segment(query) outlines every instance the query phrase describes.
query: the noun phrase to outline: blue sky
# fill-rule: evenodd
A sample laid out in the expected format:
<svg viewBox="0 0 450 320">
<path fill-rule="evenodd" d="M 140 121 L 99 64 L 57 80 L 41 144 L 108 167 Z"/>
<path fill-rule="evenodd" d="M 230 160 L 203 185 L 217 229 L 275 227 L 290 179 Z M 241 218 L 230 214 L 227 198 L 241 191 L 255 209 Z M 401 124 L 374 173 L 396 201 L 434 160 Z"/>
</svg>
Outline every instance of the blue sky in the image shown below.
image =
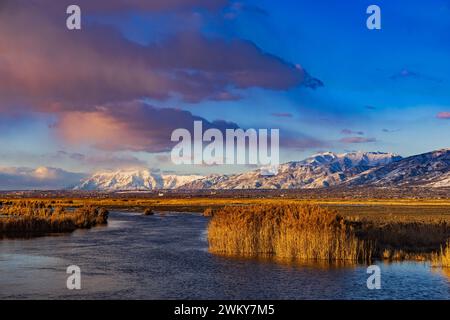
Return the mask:
<svg viewBox="0 0 450 320">
<path fill-rule="evenodd" d="M 394 152 L 406 156 L 449 146 L 450 126 L 450 1 L 324 1 L 211 1 L 197 0 L 164 2 L 155 0 L 151 5 L 134 6 L 135 1 L 114 0 L 103 6 L 101 1 L 78 1 L 83 13 L 83 29 L 76 36 L 64 29 L 65 12 L 50 2 L 37 9 L 20 0 L 9 5 L 24 15 L 8 20 L 8 6 L 0 12 L 2 36 L 12 43 L 0 57 L 0 68 L 8 68 L 0 80 L 0 168 L 48 166 L 82 173 L 128 166 L 141 166 L 186 172 L 211 173 L 230 169 L 205 167 L 178 168 L 170 164 L 163 134 L 179 116 L 174 110 L 184 110 L 183 119 L 199 117 L 206 121 L 225 120 L 244 128 L 281 128 L 280 140 L 294 141 L 282 149 L 282 161 L 297 160 L 319 151 L 343 152 L 353 150 Z M 375 3 L 381 8 L 382 30 L 366 29 L 366 7 Z M 314 89 L 297 79 L 297 66 L 324 84 Z M 33 28 L 26 28 L 18 22 L 32 14 Z M 22 70 L 25 61 L 32 61 L 30 71 Z M 28 54 L 14 54 L 21 49 Z M 107 129 L 118 133 L 106 135 Z"/>
</svg>

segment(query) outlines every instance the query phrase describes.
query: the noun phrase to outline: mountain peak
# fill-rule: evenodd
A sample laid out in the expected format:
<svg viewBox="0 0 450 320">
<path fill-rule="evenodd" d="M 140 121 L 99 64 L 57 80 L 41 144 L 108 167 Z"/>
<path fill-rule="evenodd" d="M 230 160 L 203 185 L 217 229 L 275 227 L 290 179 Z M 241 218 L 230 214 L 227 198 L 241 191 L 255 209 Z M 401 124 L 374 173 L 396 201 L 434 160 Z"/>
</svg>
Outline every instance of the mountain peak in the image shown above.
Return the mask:
<svg viewBox="0 0 450 320">
<path fill-rule="evenodd" d="M 360 165 L 367 166 L 375 166 L 389 163 L 393 161 L 399 161 L 402 157 L 396 154 L 383 152 L 375 152 L 355 151 L 344 153 L 325 152 L 319 153 L 312 156 L 300 162 L 300 163 L 305 164 L 320 164 L 318 165 L 335 162 L 338 163 L 343 164 L 348 167 Z"/>
<path fill-rule="evenodd" d="M 149 169 L 141 168 L 129 168 L 110 171 L 102 171 L 95 173 L 83 181 L 73 189 L 78 190 L 97 190 L 108 191 L 131 190 L 137 191 L 167 189 L 173 189 L 192 181 L 203 178 L 203 176 L 195 175 L 183 175 L 165 174 L 158 171 L 153 171 Z"/>
<path fill-rule="evenodd" d="M 271 176 L 263 176 L 260 169 L 238 174 L 226 175 L 211 175 L 206 177 L 198 175 L 184 175 L 168 174 L 143 168 L 133 168 L 99 172 L 84 180 L 74 189 L 83 190 L 103 190 L 107 191 L 128 190 L 189 189 L 293 189 L 316 188 L 335 186 L 400 186 L 407 185 L 435 187 L 443 187 L 450 186 L 450 148 L 446 148 L 405 158 L 393 153 L 356 151 L 344 153 L 324 152 L 316 154 L 304 160 L 285 163 L 279 166 L 278 174 Z"/>
</svg>

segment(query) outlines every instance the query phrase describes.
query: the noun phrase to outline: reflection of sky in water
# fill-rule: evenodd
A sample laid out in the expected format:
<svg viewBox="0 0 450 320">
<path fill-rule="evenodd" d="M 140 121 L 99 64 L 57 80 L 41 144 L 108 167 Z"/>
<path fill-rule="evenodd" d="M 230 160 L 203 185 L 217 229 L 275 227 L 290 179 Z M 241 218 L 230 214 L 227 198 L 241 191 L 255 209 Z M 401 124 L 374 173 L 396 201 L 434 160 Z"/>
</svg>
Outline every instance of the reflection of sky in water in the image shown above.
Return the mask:
<svg viewBox="0 0 450 320">
<path fill-rule="evenodd" d="M 432 269 L 428 264 L 407 262 L 390 264 L 380 263 L 382 275 L 382 289 L 370 291 L 366 286 L 367 275 L 365 266 L 351 266 L 341 267 L 301 263 L 274 262 L 266 259 L 227 258 L 208 254 L 205 229 L 208 219 L 198 215 L 171 214 L 150 216 L 126 213 L 112 213 L 108 227 L 100 227 L 89 230 L 79 230 L 69 235 L 37 238 L 29 240 L 0 240 L 0 298 L 91 298 L 95 299 L 122 298 L 236 299 L 438 299 L 450 299 L 450 282 L 440 269 Z M 69 291 L 66 287 L 66 267 L 73 264 L 80 266 L 82 273 L 82 291 Z"/>
</svg>

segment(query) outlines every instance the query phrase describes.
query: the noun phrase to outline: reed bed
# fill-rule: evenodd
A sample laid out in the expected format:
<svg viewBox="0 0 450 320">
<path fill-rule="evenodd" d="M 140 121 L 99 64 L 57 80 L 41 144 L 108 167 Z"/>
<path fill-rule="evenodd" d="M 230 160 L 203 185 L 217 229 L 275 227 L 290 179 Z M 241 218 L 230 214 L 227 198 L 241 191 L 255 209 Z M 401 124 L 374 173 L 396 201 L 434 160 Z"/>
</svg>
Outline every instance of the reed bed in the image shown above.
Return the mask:
<svg viewBox="0 0 450 320">
<path fill-rule="evenodd" d="M 372 246 L 370 242 L 358 239 L 355 235 L 353 228 L 344 218 L 332 210 L 313 205 L 303 204 L 305 205 L 264 205 L 233 207 L 226 207 L 216 211 L 208 226 L 208 239 L 210 252 L 227 255 L 248 256 L 261 256 L 270 255 L 275 257 L 302 260 L 341 261 L 348 261 L 361 262 L 370 260 L 372 255 Z"/>
<path fill-rule="evenodd" d="M 433 253 L 440 250 L 440 247 L 447 242 L 450 237 L 450 222 L 439 219 L 431 219 L 415 220 L 409 221 L 396 218 L 380 220 L 366 219 L 357 219 L 347 218 L 353 224 L 356 236 L 361 239 L 375 243 L 374 251 L 375 257 L 393 260 L 409 259 L 420 260 L 428 260 Z"/>
<path fill-rule="evenodd" d="M 214 215 L 215 209 L 211 208 L 212 207 L 207 207 L 203 212 L 203 216 L 206 217 L 212 217 Z"/>
<path fill-rule="evenodd" d="M 90 206 L 84 206 L 71 211 L 63 207 L 58 206 L 54 207 L 47 202 L 37 201 L 23 201 L 8 205 L 3 205 L 0 209 L 0 215 L 4 215 L 0 219 L 0 237 L 10 237 L 33 236 L 52 233 L 69 232 L 79 228 L 90 228 L 97 225 L 102 225 L 107 223 L 108 213 L 106 209 Z"/>
<path fill-rule="evenodd" d="M 438 257 L 442 265 L 449 265 L 450 249 L 448 243 L 445 250 L 440 247 L 450 239 L 450 225 L 448 221 L 436 219 L 416 220 L 388 219 L 384 220 L 362 219 L 358 217 L 343 217 L 333 210 L 309 204 L 299 205 L 270 205 L 231 207 L 226 207 L 216 211 L 211 220 L 208 227 L 209 250 L 214 253 L 239 256 L 271 256 L 291 259 L 366 262 L 377 259 L 401 260 L 405 259 L 420 260 L 430 260 L 433 256 Z"/>
<path fill-rule="evenodd" d="M 446 247 L 441 246 L 440 252 L 432 255 L 432 265 L 436 267 L 439 267 L 450 268 L 450 240 L 448 240 L 445 246 Z"/>
</svg>

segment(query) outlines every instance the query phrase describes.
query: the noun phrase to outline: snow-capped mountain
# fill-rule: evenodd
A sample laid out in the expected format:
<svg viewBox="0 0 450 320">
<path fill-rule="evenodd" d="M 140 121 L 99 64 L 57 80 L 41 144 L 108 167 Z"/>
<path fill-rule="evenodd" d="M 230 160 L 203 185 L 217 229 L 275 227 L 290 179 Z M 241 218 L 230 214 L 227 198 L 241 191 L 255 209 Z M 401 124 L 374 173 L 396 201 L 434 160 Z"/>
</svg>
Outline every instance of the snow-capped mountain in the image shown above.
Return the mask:
<svg viewBox="0 0 450 320">
<path fill-rule="evenodd" d="M 404 158 L 392 153 L 372 152 L 353 152 L 340 154 L 329 152 L 316 154 L 304 160 L 290 162 L 280 165 L 276 175 L 268 176 L 262 174 L 262 168 L 243 173 L 230 175 L 212 175 L 208 176 L 164 174 L 145 169 L 125 170 L 119 170 L 112 172 L 99 172 L 84 180 L 74 189 L 79 190 L 100 190 L 104 191 L 178 189 L 188 190 L 203 189 L 306 189 L 336 186 L 348 187 L 361 186 L 391 187 L 402 186 L 450 187 L 450 149 L 443 149 L 431 152 Z"/>
<path fill-rule="evenodd" d="M 383 186 L 401 186 L 408 185 L 434 187 L 446 187 L 450 186 L 450 149 L 447 148 L 427 153 L 408 157 L 396 162 L 391 163 L 384 166 L 373 168 L 349 180 L 346 184 L 352 186 L 356 185 Z"/>
<path fill-rule="evenodd" d="M 230 175 L 215 175 L 196 180 L 181 187 L 184 189 L 285 189 L 308 188 L 318 188 L 338 185 L 343 183 L 361 173 L 372 168 L 384 165 L 398 161 L 402 159 L 400 156 L 390 153 L 372 152 L 355 152 L 339 154 L 328 152 L 314 155 L 302 161 L 291 162 L 280 165 L 277 174 L 272 176 L 268 176 L 262 175 L 260 169 L 240 174 Z"/>
<path fill-rule="evenodd" d="M 84 180 L 80 184 L 73 189 L 78 190 L 92 190 L 111 191 L 126 190 L 133 191 L 137 190 L 141 191 L 148 190 L 171 189 L 175 189 L 192 181 L 203 178 L 203 176 L 193 175 L 182 175 L 164 174 L 146 169 L 128 169 L 126 170 L 122 170 L 99 172 Z"/>
</svg>

